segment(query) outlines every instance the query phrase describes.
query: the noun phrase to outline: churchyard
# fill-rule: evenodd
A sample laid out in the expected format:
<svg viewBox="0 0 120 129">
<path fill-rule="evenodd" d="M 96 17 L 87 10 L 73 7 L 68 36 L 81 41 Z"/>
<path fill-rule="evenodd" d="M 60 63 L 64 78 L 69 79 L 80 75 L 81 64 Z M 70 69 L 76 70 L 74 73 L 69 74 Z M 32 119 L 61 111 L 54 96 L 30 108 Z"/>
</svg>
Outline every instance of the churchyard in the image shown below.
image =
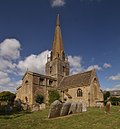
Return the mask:
<svg viewBox="0 0 120 129">
<path fill-rule="evenodd" d="M 105 112 L 105 108 L 88 108 L 87 112 L 78 113 L 72 114 L 55 118 L 48 119 L 49 109 L 45 109 L 41 111 L 33 112 L 21 112 L 17 114 L 7 115 L 1 115 L 0 118 L 0 129 L 120 129 L 120 106 L 112 106 L 110 112 L 110 114 L 106 114 Z"/>
</svg>

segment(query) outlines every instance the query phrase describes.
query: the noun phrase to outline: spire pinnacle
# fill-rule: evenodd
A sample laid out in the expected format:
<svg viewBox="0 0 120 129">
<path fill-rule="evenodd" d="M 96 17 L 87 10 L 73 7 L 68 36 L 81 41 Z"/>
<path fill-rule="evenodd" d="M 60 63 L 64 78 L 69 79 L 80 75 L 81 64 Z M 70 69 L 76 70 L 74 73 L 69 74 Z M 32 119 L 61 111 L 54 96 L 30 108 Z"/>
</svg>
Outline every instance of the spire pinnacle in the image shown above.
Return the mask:
<svg viewBox="0 0 120 129">
<path fill-rule="evenodd" d="M 63 59 L 64 54 L 64 50 L 63 45 L 62 36 L 60 26 L 60 21 L 59 14 L 57 15 L 56 26 L 54 36 L 53 44 L 52 49 L 52 56 L 51 54 L 52 58 L 53 59 L 58 58 L 58 57 L 62 59 Z"/>
<path fill-rule="evenodd" d="M 60 22 L 59 13 L 57 16 L 56 26 L 60 26 Z"/>
</svg>

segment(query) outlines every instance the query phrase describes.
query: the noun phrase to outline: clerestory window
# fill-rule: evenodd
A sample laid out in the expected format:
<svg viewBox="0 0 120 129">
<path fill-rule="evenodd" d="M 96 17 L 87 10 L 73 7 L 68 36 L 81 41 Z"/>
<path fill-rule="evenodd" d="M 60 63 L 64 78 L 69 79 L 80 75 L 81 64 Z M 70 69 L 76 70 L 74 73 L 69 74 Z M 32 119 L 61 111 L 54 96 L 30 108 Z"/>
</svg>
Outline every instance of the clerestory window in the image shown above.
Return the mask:
<svg viewBox="0 0 120 129">
<path fill-rule="evenodd" d="M 42 85 L 44 84 L 44 79 L 42 78 L 40 78 L 40 80 L 39 84 Z"/>
</svg>

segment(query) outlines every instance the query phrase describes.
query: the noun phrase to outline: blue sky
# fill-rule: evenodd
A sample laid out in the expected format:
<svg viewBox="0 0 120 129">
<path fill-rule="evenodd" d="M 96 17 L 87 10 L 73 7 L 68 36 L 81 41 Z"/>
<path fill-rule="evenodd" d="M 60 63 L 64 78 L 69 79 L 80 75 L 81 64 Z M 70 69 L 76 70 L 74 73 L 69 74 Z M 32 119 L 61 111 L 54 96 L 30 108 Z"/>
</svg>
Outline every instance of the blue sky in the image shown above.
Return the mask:
<svg viewBox="0 0 120 129">
<path fill-rule="evenodd" d="M 7 90 L 14 92 L 16 88 L 21 82 L 22 77 L 25 72 L 27 68 L 32 71 L 44 74 L 44 65 L 46 61 L 46 57 L 49 53 L 51 49 L 55 29 L 56 19 L 57 14 L 60 14 L 60 19 L 61 29 L 63 38 L 65 53 L 68 55 L 71 66 L 71 74 L 91 69 L 92 68 L 96 68 L 101 87 L 103 90 L 108 89 L 120 89 L 120 30 L 120 0 L 29 0 L 20 0 L 1 0 L 0 3 L 0 91 Z"/>
</svg>

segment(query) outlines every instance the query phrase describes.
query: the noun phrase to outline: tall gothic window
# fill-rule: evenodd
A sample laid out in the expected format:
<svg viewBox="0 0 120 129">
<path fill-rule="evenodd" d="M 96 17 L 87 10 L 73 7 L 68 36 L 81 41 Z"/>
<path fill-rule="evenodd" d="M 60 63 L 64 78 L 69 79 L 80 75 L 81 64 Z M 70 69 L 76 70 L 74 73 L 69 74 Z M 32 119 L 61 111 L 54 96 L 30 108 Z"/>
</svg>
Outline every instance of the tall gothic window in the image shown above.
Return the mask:
<svg viewBox="0 0 120 129">
<path fill-rule="evenodd" d="M 77 97 L 82 97 L 83 95 L 83 93 L 81 89 L 79 88 L 77 91 Z"/>
<path fill-rule="evenodd" d="M 25 82 L 24 92 L 27 93 L 28 93 L 29 89 L 29 83 L 27 79 Z"/>
</svg>

